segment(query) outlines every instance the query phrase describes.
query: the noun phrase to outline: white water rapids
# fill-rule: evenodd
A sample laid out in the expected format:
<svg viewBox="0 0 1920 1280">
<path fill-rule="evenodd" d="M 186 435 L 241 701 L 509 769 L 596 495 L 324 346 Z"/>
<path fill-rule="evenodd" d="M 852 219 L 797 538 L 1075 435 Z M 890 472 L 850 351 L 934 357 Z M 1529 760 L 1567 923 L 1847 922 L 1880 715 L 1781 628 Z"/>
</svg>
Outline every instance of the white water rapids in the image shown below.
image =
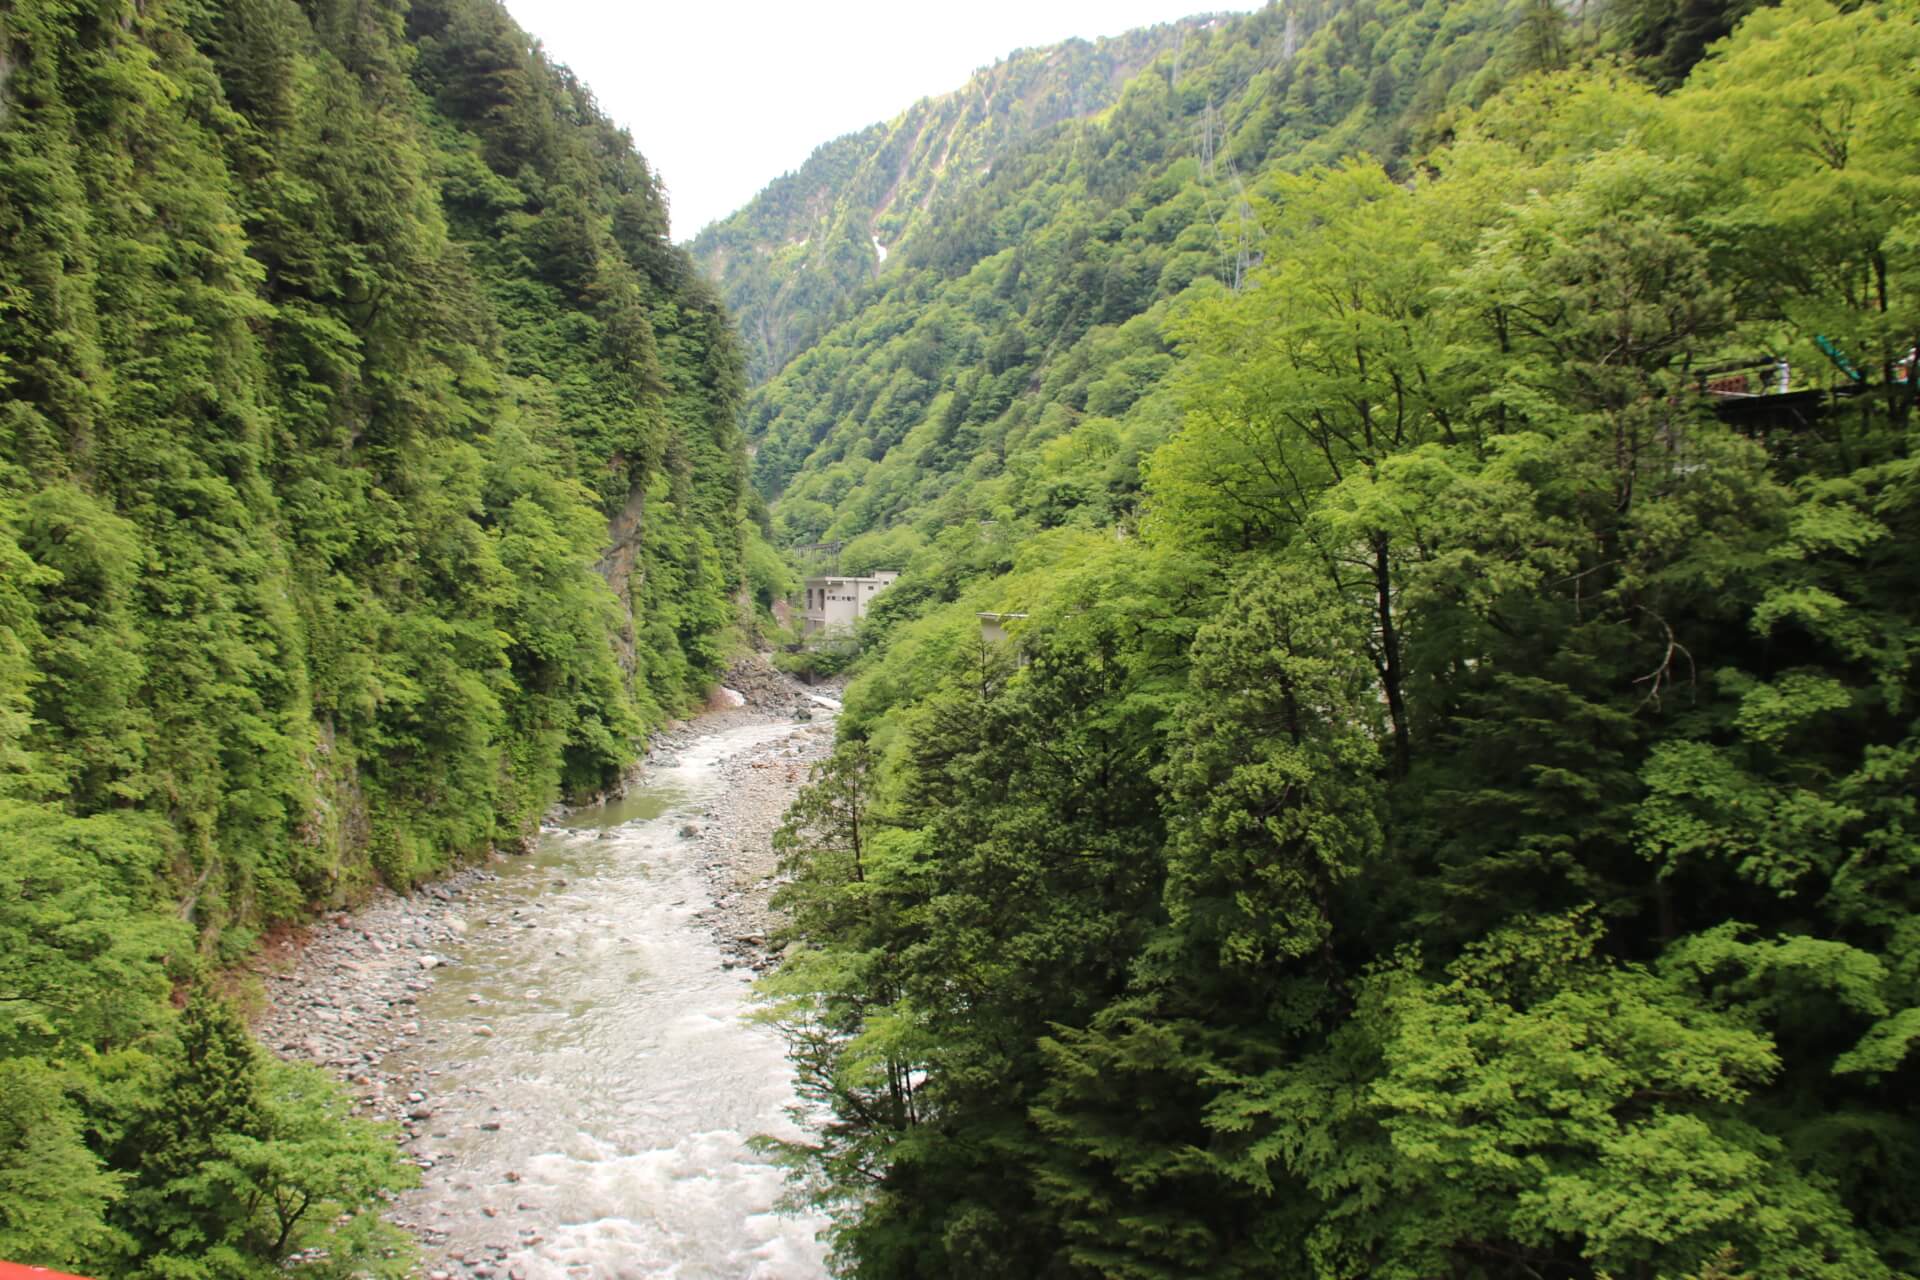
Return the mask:
<svg viewBox="0 0 1920 1280">
<path fill-rule="evenodd" d="M 796 1102 L 790 1068 L 776 1035 L 745 1021 L 750 973 L 724 967 L 727 956 L 695 916 L 709 901 L 698 842 L 677 837 L 679 825 L 725 803 L 719 760 L 793 731 L 791 723 L 734 728 L 702 738 L 622 802 L 576 814 L 568 828 L 544 832 L 536 853 L 510 863 L 466 900 L 474 930 L 420 1002 L 420 1020 L 431 1040 L 406 1052 L 408 1066 L 435 1071 L 427 1148 L 446 1157 L 403 1202 L 404 1215 L 447 1238 L 429 1257 L 428 1268 L 508 1280 L 640 1280 L 808 1280 L 825 1274 L 816 1218 L 775 1212 L 783 1175 L 747 1145 L 752 1135 L 801 1136 L 786 1111 Z"/>
</svg>

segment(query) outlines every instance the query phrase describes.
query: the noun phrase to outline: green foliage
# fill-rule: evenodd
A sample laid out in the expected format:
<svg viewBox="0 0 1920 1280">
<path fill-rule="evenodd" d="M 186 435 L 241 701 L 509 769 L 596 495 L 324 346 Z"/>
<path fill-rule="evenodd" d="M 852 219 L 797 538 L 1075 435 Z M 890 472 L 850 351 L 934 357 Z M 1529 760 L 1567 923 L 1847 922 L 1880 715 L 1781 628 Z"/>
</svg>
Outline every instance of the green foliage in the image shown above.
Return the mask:
<svg viewBox="0 0 1920 1280">
<path fill-rule="evenodd" d="M 1448 1260 L 1500 1248 L 1522 1267 L 1568 1258 L 1571 1244 L 1596 1271 L 1673 1273 L 1711 1257 L 1728 1241 L 1794 1275 L 1888 1275 L 1820 1181 L 1799 1177 L 1771 1138 L 1737 1115 L 1738 1106 L 1778 1068 L 1772 1046 L 1737 1018 L 1700 1006 L 1682 986 L 1594 959 L 1591 933 L 1577 916 L 1518 923 L 1472 945 L 1438 979 L 1426 979 L 1413 956 L 1384 964 L 1361 981 L 1350 1021 L 1331 1038 L 1325 1055 L 1228 1089 L 1212 1118 L 1225 1132 L 1274 1130 L 1251 1145 L 1250 1157 L 1283 1161 L 1329 1204 L 1305 1247 L 1320 1274 L 1415 1277 L 1448 1267 Z"/>
<path fill-rule="evenodd" d="M 859 656 L 857 642 L 848 639 L 816 642 L 796 652 L 781 652 L 774 655 L 773 662 L 778 669 L 809 682 L 831 678 L 847 671 Z"/>
<path fill-rule="evenodd" d="M 1606 7 L 1606 18 L 1653 81 L 1664 89 L 1676 88 L 1713 42 L 1729 34 L 1742 17 L 1760 7 L 1756 0 L 1615 0 Z"/>
<path fill-rule="evenodd" d="M 402 1162 L 388 1135 L 351 1116 L 351 1100 L 317 1068 L 265 1062 L 234 1011 L 202 990 L 188 1002 L 164 1081 L 132 1125 L 124 1144 L 137 1159 L 137 1172 L 112 1217 L 133 1244 L 134 1272 L 170 1276 L 253 1277 L 292 1274 L 320 1277 L 403 1276 L 410 1267 L 405 1235 L 377 1214 L 383 1199 L 411 1183 L 414 1171 Z"/>
<path fill-rule="evenodd" d="M 905 570 L 866 618 L 839 749 L 786 848 L 796 951 L 765 988 L 828 1125 L 790 1155 L 834 1214 L 837 1265 L 852 1276 L 1363 1277 L 1910 1277 L 1920 1266 L 1912 1080 L 1920 1023 L 1915 841 L 1915 385 L 1914 4 L 1742 6 L 1615 5 L 1591 27 L 1550 6 L 1303 5 L 1223 22 L 1126 84 L 1107 117 L 1029 139 L 900 244 L 876 284 L 748 401 L 776 530 Z M 1706 376 L 1784 356 L 1801 397 L 1710 400 Z M 857 863 L 842 804 L 851 769 L 865 798 Z M 982 643 L 976 613 L 1015 614 L 1005 646 Z M 1221 187 L 1226 153 L 1246 187 Z"/>
<path fill-rule="evenodd" d="M 1383 838 L 1379 825 L 1377 704 L 1370 706 L 1373 679 L 1349 644 L 1366 626 L 1315 578 L 1283 567 L 1259 567 L 1197 640 L 1192 651 L 1194 704 L 1182 718 L 1181 741 L 1163 776 L 1176 828 L 1169 847 L 1165 896 L 1175 931 L 1221 969 L 1252 975 L 1327 952 L 1335 889 L 1378 855 Z"/>
<path fill-rule="evenodd" d="M 358 1127 L 316 1079 L 253 1062 L 240 1030 L 197 1006 L 186 1019 L 187 1066 L 167 1046 L 177 983 L 240 957 L 263 926 L 352 899 L 378 878 L 400 887 L 521 834 L 562 795 L 600 790 L 632 761 L 650 724 L 701 699 L 738 633 L 749 516 L 738 427 L 739 357 L 719 302 L 666 240 L 666 197 L 653 173 L 572 76 L 548 61 L 494 0 L 234 0 L 27 0 L 0 7 L 0 1081 L 0 1253 L 102 1276 L 278 1273 L 396 1274 L 406 1266 L 372 1209 L 398 1176 L 385 1140 Z M 785 587 L 763 544 L 752 579 L 765 600 Z M 141 1093 L 163 1079 L 171 1110 L 147 1111 Z"/>
<path fill-rule="evenodd" d="M 100 1256 L 113 1240 L 103 1225 L 107 1205 L 119 1195 L 121 1179 L 103 1170 L 85 1141 L 83 1113 L 68 1094 L 71 1078 L 32 1059 L 12 1058 L 0 1078 L 0 1252 L 8 1257 L 36 1258 L 67 1266 Z"/>
<path fill-rule="evenodd" d="M 1456 5 L 1297 4 L 1244 17 L 1175 24 L 1106 44 L 1049 51 L 1048 76 L 1090 76 L 1084 57 L 1138 59 L 1109 108 L 1086 120 L 1069 113 L 1035 129 L 1019 96 L 999 93 L 955 143 L 963 149 L 983 139 L 995 158 L 985 171 L 945 162 L 944 150 L 896 156 L 887 140 L 976 101 L 970 92 L 924 103 L 892 126 L 837 141 L 815 158 L 820 172 L 795 174 L 695 244 L 742 314 L 750 339 L 791 353 L 754 367 L 764 382 L 746 404 L 760 486 L 780 496 L 777 525 L 790 541 L 842 540 L 909 527 L 926 543 L 959 524 L 996 521 L 1016 540 L 1048 527 L 1134 527 L 1140 514 L 1141 461 L 1172 433 L 1180 414 L 1162 386 L 1174 364 L 1178 301 L 1215 281 L 1238 286 L 1262 251 L 1249 178 L 1262 167 L 1295 170 L 1338 160 L 1360 145 L 1401 160 L 1416 127 L 1442 129 L 1436 113 L 1486 99 L 1510 68 L 1504 33 L 1520 19 L 1501 4 Z M 863 265 L 857 288 L 802 253 L 835 256 L 847 236 L 864 252 L 875 206 L 890 200 L 891 253 L 869 285 Z M 1402 278 L 1432 269 L 1437 247 L 1414 244 L 1410 259 L 1381 249 L 1368 263 Z M 837 321 L 800 339 L 777 331 L 788 306 Z M 1022 54 L 982 76 L 1022 81 L 1034 59 Z M 1111 93 L 1104 75 L 1076 95 L 1089 104 Z M 1383 70 L 1397 88 L 1369 98 L 1368 76 Z M 847 171 L 888 175 L 874 190 Z M 906 194 L 934 189 L 923 214 Z M 833 231 L 812 223 L 829 206 Z"/>
<path fill-rule="evenodd" d="M 934 221 L 933 209 L 962 195 L 999 159 L 1065 121 L 1087 119 L 1112 106 L 1130 71 L 1200 35 L 1202 20 L 1191 19 L 1093 41 L 1073 40 L 1043 49 L 1022 50 L 977 73 L 961 91 L 922 99 L 893 120 L 825 143 L 795 172 L 781 176 L 740 210 L 705 228 L 689 228 L 693 259 L 714 278 L 742 330 L 750 379 L 764 382 L 847 313 L 899 245 Z"/>
<path fill-rule="evenodd" d="M 39 806 L 0 798 L 0 838 L 9 852 L 0 870 L 0 1052 L 10 1056 L 74 1042 L 105 1047 L 130 1043 L 147 1027 L 168 987 L 160 964 L 167 950 L 188 941 L 181 926 L 149 912 L 168 834 L 160 821 L 120 812 L 73 819 Z"/>
</svg>

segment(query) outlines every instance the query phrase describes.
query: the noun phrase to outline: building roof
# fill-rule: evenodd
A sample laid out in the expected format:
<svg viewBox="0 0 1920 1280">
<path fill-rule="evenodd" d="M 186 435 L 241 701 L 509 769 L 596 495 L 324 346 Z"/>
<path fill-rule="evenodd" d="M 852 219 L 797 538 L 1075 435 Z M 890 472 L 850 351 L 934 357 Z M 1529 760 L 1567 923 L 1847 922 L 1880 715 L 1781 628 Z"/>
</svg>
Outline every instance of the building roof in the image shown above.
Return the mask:
<svg viewBox="0 0 1920 1280">
<path fill-rule="evenodd" d="M 31 1266 L 0 1261 L 0 1280 L 84 1280 L 82 1278 L 36 1266 Z"/>
<path fill-rule="evenodd" d="M 899 570 L 883 569 L 874 571 L 872 575 L 825 574 L 809 576 L 805 581 L 807 585 L 826 583 L 859 583 L 876 582 L 899 577 Z"/>
</svg>

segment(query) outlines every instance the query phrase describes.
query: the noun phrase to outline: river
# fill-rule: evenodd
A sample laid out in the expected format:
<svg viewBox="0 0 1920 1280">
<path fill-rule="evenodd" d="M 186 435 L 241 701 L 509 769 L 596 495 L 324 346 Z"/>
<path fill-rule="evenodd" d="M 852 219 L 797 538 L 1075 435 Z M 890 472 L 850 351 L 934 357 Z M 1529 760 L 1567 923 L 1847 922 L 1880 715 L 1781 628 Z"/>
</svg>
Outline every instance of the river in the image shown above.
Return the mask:
<svg viewBox="0 0 1920 1280">
<path fill-rule="evenodd" d="M 748 1144 L 754 1134 L 802 1137 L 788 1111 L 796 1103 L 791 1070 L 777 1036 L 745 1020 L 751 974 L 733 963 L 696 915 L 711 902 L 697 841 L 680 837 L 680 827 L 727 802 L 720 760 L 785 738 L 796 726 L 783 720 L 728 729 L 696 739 L 671 766 L 651 770 L 646 785 L 610 806 L 582 811 L 466 897 L 467 935 L 418 1001 L 422 1039 L 386 1065 L 390 1076 L 433 1081 L 420 1096 L 422 1143 L 437 1163 L 399 1210 L 433 1235 L 427 1265 L 438 1272 L 530 1280 L 671 1277 L 681 1280 L 797 1280 L 825 1275 L 818 1218 L 776 1212 L 784 1177 Z"/>
</svg>

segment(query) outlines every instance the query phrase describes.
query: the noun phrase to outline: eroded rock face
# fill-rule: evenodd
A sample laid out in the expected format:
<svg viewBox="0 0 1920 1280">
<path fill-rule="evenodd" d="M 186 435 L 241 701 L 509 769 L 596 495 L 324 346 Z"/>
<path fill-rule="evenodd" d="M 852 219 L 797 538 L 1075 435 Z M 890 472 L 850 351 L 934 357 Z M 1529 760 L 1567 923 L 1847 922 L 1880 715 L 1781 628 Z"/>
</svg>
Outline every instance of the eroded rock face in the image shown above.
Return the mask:
<svg viewBox="0 0 1920 1280">
<path fill-rule="evenodd" d="M 774 667 L 764 655 L 755 654 L 735 661 L 722 676 L 724 688 L 740 693 L 746 706 L 769 712 L 775 712 L 796 717 L 809 716 L 822 709 L 818 697 L 838 698 L 838 684 L 831 682 L 808 688 Z"/>
<path fill-rule="evenodd" d="M 618 657 L 622 671 L 631 679 L 635 669 L 635 649 L 632 622 L 633 611 L 632 578 L 638 560 L 646 506 L 646 494 L 643 487 L 635 486 L 630 492 L 623 508 L 609 520 L 607 548 L 595 569 L 614 591 L 622 605 L 622 624 L 618 637 Z"/>
</svg>

